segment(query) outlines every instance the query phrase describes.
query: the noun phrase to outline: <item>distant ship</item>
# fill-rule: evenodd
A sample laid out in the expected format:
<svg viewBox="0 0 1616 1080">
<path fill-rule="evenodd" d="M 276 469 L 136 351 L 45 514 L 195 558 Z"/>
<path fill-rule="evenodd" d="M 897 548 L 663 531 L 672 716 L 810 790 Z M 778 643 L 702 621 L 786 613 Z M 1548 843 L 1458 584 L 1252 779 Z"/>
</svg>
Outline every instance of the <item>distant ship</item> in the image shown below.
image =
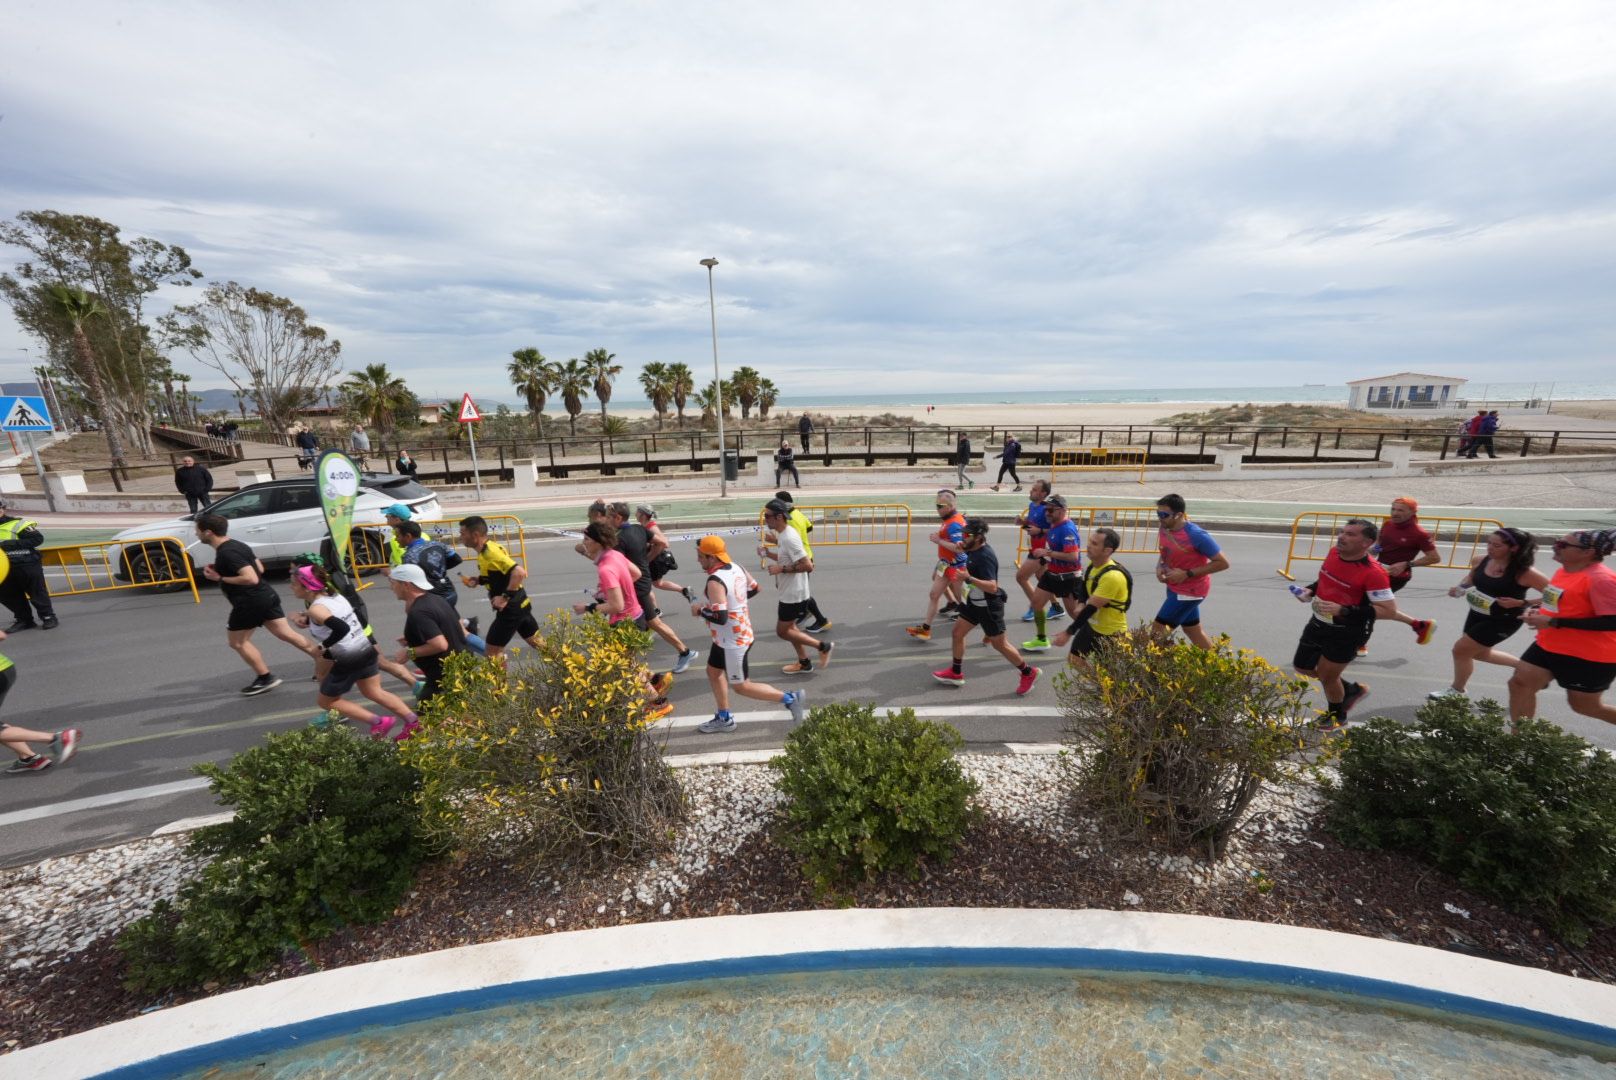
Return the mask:
<svg viewBox="0 0 1616 1080">
<path fill-rule="evenodd" d="M 1301 385 L 1305 388 L 1318 388 L 1325 387 L 1330 384 L 1316 383 L 1306 383 Z"/>
</svg>

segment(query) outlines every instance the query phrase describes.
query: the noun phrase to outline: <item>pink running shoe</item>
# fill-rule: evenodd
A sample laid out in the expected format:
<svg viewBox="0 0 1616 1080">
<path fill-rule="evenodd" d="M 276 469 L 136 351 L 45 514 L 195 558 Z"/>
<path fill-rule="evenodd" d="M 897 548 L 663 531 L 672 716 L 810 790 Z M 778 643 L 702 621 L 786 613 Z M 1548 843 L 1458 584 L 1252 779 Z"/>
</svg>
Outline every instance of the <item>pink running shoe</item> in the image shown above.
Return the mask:
<svg viewBox="0 0 1616 1080">
<path fill-rule="evenodd" d="M 1032 690 L 1041 674 L 1041 669 L 1033 666 L 1029 673 L 1020 677 L 1016 692 L 1017 696 L 1024 696 Z"/>
<path fill-rule="evenodd" d="M 958 687 L 963 686 L 965 679 L 962 673 L 956 673 L 950 668 L 936 670 L 932 672 L 933 678 L 942 684 Z"/>
</svg>

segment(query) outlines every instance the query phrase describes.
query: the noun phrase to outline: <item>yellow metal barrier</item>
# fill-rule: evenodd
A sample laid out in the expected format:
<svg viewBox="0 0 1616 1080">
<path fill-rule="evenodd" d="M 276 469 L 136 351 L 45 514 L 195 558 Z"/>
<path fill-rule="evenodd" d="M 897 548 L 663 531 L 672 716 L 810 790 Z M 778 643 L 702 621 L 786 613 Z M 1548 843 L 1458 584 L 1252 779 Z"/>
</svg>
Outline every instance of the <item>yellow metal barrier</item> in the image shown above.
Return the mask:
<svg viewBox="0 0 1616 1080">
<path fill-rule="evenodd" d="M 910 546 L 912 527 L 912 510 L 905 504 L 798 505 L 794 507 L 809 519 L 814 528 L 807 540 L 815 549 L 824 546 L 889 545 L 902 547 L 906 563 L 910 560 Z M 759 525 L 763 524 L 763 516 L 760 510 Z"/>
<path fill-rule="evenodd" d="M 1434 565 L 1445 568 L 1468 569 L 1477 555 L 1484 552 L 1488 535 L 1504 526 L 1497 520 L 1445 517 L 1421 517 L 1418 522 L 1433 538 L 1442 561 Z M 1293 522 L 1285 565 L 1275 572 L 1289 580 L 1295 580 L 1291 571 L 1292 563 L 1300 561 L 1322 562 L 1334 545 L 1340 528 L 1348 519 L 1366 517 L 1380 524 L 1381 515 L 1366 515 L 1361 512 L 1308 511 L 1297 515 Z"/>
<path fill-rule="evenodd" d="M 1143 507 L 1068 507 L 1068 515 L 1085 536 L 1093 527 L 1110 527 L 1118 533 L 1122 542 L 1117 554 L 1159 554 L 1159 525 L 1154 506 Z M 1029 551 L 1028 533 L 1016 526 L 1018 537 L 1016 560 L 1018 564 Z"/>
<path fill-rule="evenodd" d="M 1068 449 L 1055 449 L 1052 454 L 1051 469 L 1051 483 L 1056 485 L 1062 473 L 1112 472 L 1137 472 L 1137 483 L 1144 484 L 1149 448 L 1134 446 L 1117 447 L 1095 447 Z"/>
<path fill-rule="evenodd" d="M 200 603 L 193 566 L 184 542 L 175 537 L 164 536 L 133 541 L 89 543 L 39 548 L 44 569 L 60 569 L 64 582 L 49 582 L 52 595 L 88 593 L 114 590 L 170 586 L 190 588 L 195 602 Z"/>
<path fill-rule="evenodd" d="M 384 524 L 356 526 L 352 531 L 354 566 L 356 574 L 385 570 L 390 566 L 387 545 L 375 543 L 370 534 L 390 535 L 391 530 Z M 519 518 L 511 515 L 483 515 L 488 524 L 488 536 L 505 548 L 518 563 L 527 566 L 524 525 Z M 460 518 L 452 519 L 416 519 L 426 537 L 457 547 Z"/>
</svg>

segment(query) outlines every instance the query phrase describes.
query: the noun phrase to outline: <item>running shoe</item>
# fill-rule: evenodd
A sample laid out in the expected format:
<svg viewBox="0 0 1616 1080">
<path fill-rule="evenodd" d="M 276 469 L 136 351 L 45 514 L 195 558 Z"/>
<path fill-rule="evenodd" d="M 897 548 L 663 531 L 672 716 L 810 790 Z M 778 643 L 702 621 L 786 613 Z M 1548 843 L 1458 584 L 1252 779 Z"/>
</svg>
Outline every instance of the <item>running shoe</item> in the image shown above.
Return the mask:
<svg viewBox="0 0 1616 1080">
<path fill-rule="evenodd" d="M 906 633 L 913 638 L 922 641 L 929 641 L 931 638 L 931 631 L 929 626 L 923 625 L 914 625 L 906 628 Z"/>
<path fill-rule="evenodd" d="M 806 714 L 806 691 L 800 690 L 786 693 L 783 703 L 789 711 L 795 724 L 800 724 L 804 721 Z"/>
<path fill-rule="evenodd" d="M 419 731 L 421 726 L 418 720 L 404 721 L 391 737 L 394 742 L 401 742 L 410 738 Z"/>
<path fill-rule="evenodd" d="M 1045 652 L 1050 650 L 1051 646 L 1050 642 L 1044 638 L 1035 638 L 1021 644 L 1020 649 L 1025 652 Z"/>
<path fill-rule="evenodd" d="M 417 681 L 413 684 L 412 691 L 413 695 L 418 699 L 426 689 L 426 681 L 422 679 Z"/>
<path fill-rule="evenodd" d="M 76 752 L 82 733 L 80 729 L 68 728 L 57 732 L 51 741 L 49 752 L 55 764 L 66 764 Z"/>
<path fill-rule="evenodd" d="M 821 633 L 832 628 L 834 624 L 829 620 L 821 620 L 814 624 L 805 628 L 806 632 L 814 634 Z"/>
<path fill-rule="evenodd" d="M 951 667 L 933 671 L 932 676 L 937 682 L 956 687 L 964 686 L 965 678 L 962 673 L 954 672 Z"/>
<path fill-rule="evenodd" d="M 37 754 L 30 758 L 13 761 L 5 771 L 9 774 L 20 774 L 45 770 L 52 766 L 52 760 L 44 754 Z"/>
<path fill-rule="evenodd" d="M 1326 710 L 1315 723 L 1316 728 L 1322 733 L 1333 733 L 1343 729 L 1348 725 L 1345 717 L 1332 710 Z"/>
<path fill-rule="evenodd" d="M 666 717 L 674 711 L 674 705 L 670 702 L 664 701 L 659 704 L 652 704 L 647 707 L 645 716 L 648 721 L 654 722 Z"/>
<path fill-rule="evenodd" d="M 1035 621 L 1035 612 L 1030 606 L 1025 612 L 1021 618 L 1021 621 L 1025 623 L 1031 623 Z"/>
<path fill-rule="evenodd" d="M 400 722 L 397 718 L 390 716 L 380 716 L 369 726 L 369 734 L 372 739 L 382 739 L 387 737 Z"/>
<path fill-rule="evenodd" d="M 1341 714 L 1344 719 L 1356 705 L 1360 703 L 1369 696 L 1370 688 L 1365 684 L 1353 682 L 1346 684 L 1346 695 L 1342 703 Z"/>
<path fill-rule="evenodd" d="M 335 725 L 339 724 L 342 718 L 340 713 L 332 709 L 319 714 L 309 721 L 309 726 L 322 730 L 329 730 Z"/>
<path fill-rule="evenodd" d="M 1427 699 L 1434 701 L 1452 699 L 1468 699 L 1468 695 L 1463 691 L 1450 687 L 1441 690 L 1433 691 L 1427 694 Z"/>
<path fill-rule="evenodd" d="M 717 714 L 708 721 L 698 726 L 696 730 L 703 734 L 726 733 L 736 729 L 736 722 L 731 715 L 726 712 Z"/>
<path fill-rule="evenodd" d="M 673 673 L 671 671 L 659 673 L 651 677 L 650 683 L 659 695 L 664 695 L 673 683 L 674 679 Z"/>
<path fill-rule="evenodd" d="M 465 620 L 464 629 L 467 636 L 479 636 L 480 616 L 474 616 Z"/>
<path fill-rule="evenodd" d="M 1016 692 L 1017 696 L 1024 696 L 1032 690 L 1041 674 L 1041 669 L 1033 666 L 1028 674 L 1020 676 Z"/>
<path fill-rule="evenodd" d="M 1057 621 L 1061 619 L 1066 618 L 1067 614 L 1063 606 L 1059 604 L 1051 604 L 1046 614 L 1046 621 Z"/>
<path fill-rule="evenodd" d="M 1426 645 L 1432 640 L 1436 627 L 1436 622 L 1432 620 L 1417 620 L 1411 625 L 1419 645 Z"/>
<path fill-rule="evenodd" d="M 1023 490 L 1022 485 L 1018 484 L 1013 488 L 1013 492 L 1019 492 Z"/>
<path fill-rule="evenodd" d="M 828 667 L 835 645 L 831 642 L 822 643 L 819 652 L 819 667 L 822 669 Z"/>
<path fill-rule="evenodd" d="M 949 601 L 942 606 L 937 613 L 940 615 L 947 615 L 958 612 L 959 608 L 956 603 Z"/>
<path fill-rule="evenodd" d="M 687 649 L 680 654 L 671 670 L 672 674 L 679 674 L 688 670 L 695 658 L 695 651 L 692 649 Z"/>
<path fill-rule="evenodd" d="M 807 664 L 802 661 L 795 661 L 790 664 L 783 666 L 781 670 L 784 674 L 792 675 L 807 674 L 812 673 L 814 669 L 810 660 Z"/>
<path fill-rule="evenodd" d="M 694 603 L 695 600 L 688 586 L 681 589 L 681 593 L 684 599 L 688 603 Z"/>
<path fill-rule="evenodd" d="M 1361 645 L 1357 648 L 1357 656 L 1361 657 L 1369 655 L 1369 649 L 1367 644 Z"/>
<path fill-rule="evenodd" d="M 247 696 L 254 696 L 268 691 L 282 684 L 282 680 L 271 673 L 257 678 L 247 686 L 242 688 L 240 694 Z"/>
</svg>

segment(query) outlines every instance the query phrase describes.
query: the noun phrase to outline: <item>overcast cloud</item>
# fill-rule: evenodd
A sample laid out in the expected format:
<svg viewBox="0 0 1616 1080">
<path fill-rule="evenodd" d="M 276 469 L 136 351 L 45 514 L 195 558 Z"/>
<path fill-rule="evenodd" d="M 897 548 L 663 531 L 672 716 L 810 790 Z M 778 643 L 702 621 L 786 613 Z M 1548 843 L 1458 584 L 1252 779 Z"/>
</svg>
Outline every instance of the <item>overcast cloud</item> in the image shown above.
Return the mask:
<svg viewBox="0 0 1616 1080">
<path fill-rule="evenodd" d="M 1616 5 L 1591 2 L 1073 3 L 780 4 L 12 3 L 0 15 L 0 217 L 42 208 L 91 214 L 188 249 L 208 279 L 235 279 L 291 297 L 343 342 L 345 367 L 385 361 L 426 398 L 469 392 L 511 398 L 503 369 L 512 349 L 534 344 L 553 360 L 605 346 L 634 374 L 648 360 L 711 363 L 704 256 L 715 255 L 721 359 L 759 367 L 792 399 L 864 391 L 1259 385 L 1332 382 L 1411 367 L 1491 381 L 1616 379 Z M 0 377 L 27 378 L 29 340 L 0 313 Z"/>
</svg>

